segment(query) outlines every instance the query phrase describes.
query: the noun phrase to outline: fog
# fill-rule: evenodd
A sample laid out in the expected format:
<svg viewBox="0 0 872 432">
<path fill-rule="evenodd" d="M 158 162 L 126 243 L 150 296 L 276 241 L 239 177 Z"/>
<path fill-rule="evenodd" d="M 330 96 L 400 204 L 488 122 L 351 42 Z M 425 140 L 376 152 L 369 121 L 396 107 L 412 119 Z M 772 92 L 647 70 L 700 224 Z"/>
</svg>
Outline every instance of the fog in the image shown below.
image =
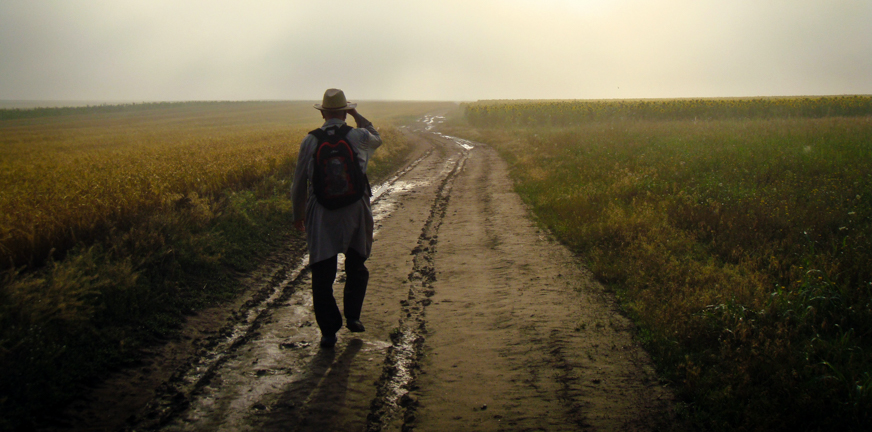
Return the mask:
<svg viewBox="0 0 872 432">
<path fill-rule="evenodd" d="M 872 94 L 872 2 L 864 0 L 577 0 L 549 0 L 335 1 L 64 1 L 4 0 L 0 5 L 0 100 L 96 100 L 113 101 L 319 99 L 326 87 L 341 87 L 352 100 L 431 100 L 707 97 L 801 95 Z"/>
</svg>

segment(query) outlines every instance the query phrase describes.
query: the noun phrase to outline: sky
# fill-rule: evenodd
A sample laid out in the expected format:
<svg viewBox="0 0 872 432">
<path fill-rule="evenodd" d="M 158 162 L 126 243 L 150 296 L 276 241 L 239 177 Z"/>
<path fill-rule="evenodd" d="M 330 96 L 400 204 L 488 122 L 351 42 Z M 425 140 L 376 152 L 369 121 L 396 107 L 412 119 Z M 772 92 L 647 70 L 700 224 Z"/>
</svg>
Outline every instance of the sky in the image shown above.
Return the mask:
<svg viewBox="0 0 872 432">
<path fill-rule="evenodd" d="M 183 100 L 318 100 L 328 87 L 342 88 L 350 100 L 588 99 L 872 94 L 872 1 L 868 0 L 337 0 L 236 1 L 222 0 L 1 0 L 0 5 L 0 100 L 178 101 Z"/>
</svg>

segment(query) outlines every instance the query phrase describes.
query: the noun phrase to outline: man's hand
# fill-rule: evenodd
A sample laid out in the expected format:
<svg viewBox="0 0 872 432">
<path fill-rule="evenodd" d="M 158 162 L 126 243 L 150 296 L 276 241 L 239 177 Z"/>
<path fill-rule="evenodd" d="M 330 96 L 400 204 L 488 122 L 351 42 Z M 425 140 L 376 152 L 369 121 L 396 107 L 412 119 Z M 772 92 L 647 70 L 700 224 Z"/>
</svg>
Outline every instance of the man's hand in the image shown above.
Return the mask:
<svg viewBox="0 0 872 432">
<path fill-rule="evenodd" d="M 358 128 L 365 127 L 368 123 L 365 118 L 360 115 L 355 108 L 355 109 L 348 110 L 347 113 L 350 115 L 354 118 Z"/>
<path fill-rule="evenodd" d="M 297 230 L 302 233 L 305 233 L 305 219 L 301 219 L 294 222 L 294 225 Z"/>
</svg>

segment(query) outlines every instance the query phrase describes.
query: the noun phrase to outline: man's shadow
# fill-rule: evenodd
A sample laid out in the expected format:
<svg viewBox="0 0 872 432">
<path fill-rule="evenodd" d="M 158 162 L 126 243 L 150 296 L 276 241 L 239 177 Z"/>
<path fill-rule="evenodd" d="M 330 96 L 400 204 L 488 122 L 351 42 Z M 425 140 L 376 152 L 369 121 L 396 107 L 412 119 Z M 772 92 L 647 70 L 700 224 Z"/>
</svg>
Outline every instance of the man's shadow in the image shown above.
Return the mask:
<svg viewBox="0 0 872 432">
<path fill-rule="evenodd" d="M 302 431 L 307 430 L 331 430 L 346 402 L 349 376 L 354 357 L 359 353 L 363 346 L 362 339 L 352 339 L 344 348 L 338 358 L 334 349 L 321 349 L 310 361 L 304 378 L 297 380 L 288 387 L 273 406 L 263 425 L 263 430 Z"/>
</svg>

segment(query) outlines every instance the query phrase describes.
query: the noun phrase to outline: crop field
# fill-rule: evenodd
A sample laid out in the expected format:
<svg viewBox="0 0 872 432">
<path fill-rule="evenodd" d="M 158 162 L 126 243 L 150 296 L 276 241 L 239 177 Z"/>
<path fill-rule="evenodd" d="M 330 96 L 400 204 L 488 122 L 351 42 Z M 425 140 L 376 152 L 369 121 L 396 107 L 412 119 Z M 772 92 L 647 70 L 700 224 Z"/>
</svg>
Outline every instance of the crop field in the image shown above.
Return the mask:
<svg viewBox="0 0 872 432">
<path fill-rule="evenodd" d="M 181 317 L 207 304 L 233 295 L 234 284 L 228 281 L 228 271 L 246 270 L 289 233 L 291 220 L 290 184 L 299 144 L 307 132 L 323 122 L 310 102 L 189 102 L 24 110 L 0 110 L 0 407 L 6 421 L 23 418 L 68 400 L 78 384 L 107 368 L 132 360 L 138 347 L 170 334 L 178 328 Z M 406 157 L 408 144 L 394 127 L 438 108 L 449 108 L 455 104 L 371 102 L 360 104 L 361 112 L 378 126 L 386 142 L 368 168 L 374 181 L 391 172 Z"/>
<path fill-rule="evenodd" d="M 597 278 L 615 290 L 625 310 L 638 324 L 644 344 L 683 401 L 683 416 L 704 430 L 859 430 L 872 426 L 872 97 L 625 101 L 484 101 L 464 105 L 464 116 L 451 121 L 452 133 L 494 145 L 511 164 L 516 188 L 542 223 L 582 256 Z"/>
<path fill-rule="evenodd" d="M 109 229 L 131 225 L 141 215 L 196 197 L 212 195 L 224 190 L 242 188 L 270 174 L 292 170 L 299 140 L 321 120 L 309 103 L 256 103 L 218 103 L 154 104 L 81 108 L 0 111 L 2 134 L 0 138 L 0 205 L 0 267 L 40 264 L 53 252 L 63 252 L 81 239 L 89 239 Z M 386 108 L 386 104 L 374 104 L 369 115 L 384 124 L 409 113 Z M 372 164 L 376 177 L 379 172 L 379 159 L 392 157 L 389 150 Z M 387 128 L 386 133 L 392 138 L 395 130 Z M 29 113 L 35 117 L 17 119 Z"/>
</svg>

